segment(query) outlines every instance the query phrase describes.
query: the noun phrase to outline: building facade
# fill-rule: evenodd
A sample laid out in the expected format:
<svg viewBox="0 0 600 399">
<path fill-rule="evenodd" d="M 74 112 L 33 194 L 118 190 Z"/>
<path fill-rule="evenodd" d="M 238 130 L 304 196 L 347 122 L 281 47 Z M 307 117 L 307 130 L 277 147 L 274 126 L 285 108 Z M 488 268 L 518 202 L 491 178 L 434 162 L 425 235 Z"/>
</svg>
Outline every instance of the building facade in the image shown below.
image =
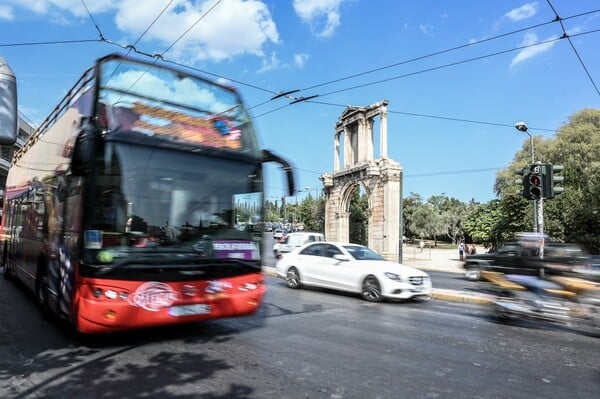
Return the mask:
<svg viewBox="0 0 600 399">
<path fill-rule="evenodd" d="M 22 114 L 18 112 L 18 133 L 16 142 L 10 146 L 0 146 L 0 207 L 3 206 L 7 174 L 11 164 L 14 152 L 22 146 L 25 142 L 35 131 L 35 127 L 33 123 Z M 0 209 L 0 216 L 1 214 L 1 207 Z"/>
</svg>

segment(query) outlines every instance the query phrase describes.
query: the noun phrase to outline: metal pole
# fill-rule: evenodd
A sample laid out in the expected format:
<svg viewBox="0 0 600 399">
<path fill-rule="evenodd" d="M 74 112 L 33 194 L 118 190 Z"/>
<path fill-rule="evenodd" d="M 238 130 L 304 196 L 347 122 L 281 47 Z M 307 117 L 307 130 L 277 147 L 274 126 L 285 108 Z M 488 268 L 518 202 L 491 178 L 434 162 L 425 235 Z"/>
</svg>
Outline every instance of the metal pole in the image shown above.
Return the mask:
<svg viewBox="0 0 600 399">
<path fill-rule="evenodd" d="M 533 232 L 539 232 L 539 220 L 538 216 L 539 210 L 539 205 L 538 200 L 533 199 Z M 535 164 L 535 158 L 534 143 L 532 135 L 528 132 L 528 130 L 523 131 L 529 136 L 530 142 L 531 165 Z"/>
<path fill-rule="evenodd" d="M 544 253 L 544 244 L 545 246 L 544 237 L 544 226 L 543 205 L 543 198 L 539 198 L 541 199 L 538 202 L 538 231 L 540 235 L 541 239 L 541 243 L 539 253 L 540 258 L 543 259 Z"/>
<path fill-rule="evenodd" d="M 531 161 L 531 165 L 535 165 L 535 156 L 533 136 L 528 132 L 528 126 L 523 122 L 521 122 L 516 125 L 517 130 L 521 131 L 525 133 L 529 136 L 530 147 Z M 534 199 L 532 203 L 533 225 L 533 232 L 535 233 L 539 232 L 538 214 L 539 210 L 538 201 Z"/>
<path fill-rule="evenodd" d="M 542 197 L 538 200 L 533 199 L 533 233 L 541 233 L 543 236 L 543 199 Z M 528 131 L 527 125 L 523 122 L 518 122 L 515 126 L 516 129 L 527 134 L 529 137 L 530 143 L 531 163 L 532 165 L 536 164 L 535 157 L 534 142 L 533 137 Z"/>
</svg>

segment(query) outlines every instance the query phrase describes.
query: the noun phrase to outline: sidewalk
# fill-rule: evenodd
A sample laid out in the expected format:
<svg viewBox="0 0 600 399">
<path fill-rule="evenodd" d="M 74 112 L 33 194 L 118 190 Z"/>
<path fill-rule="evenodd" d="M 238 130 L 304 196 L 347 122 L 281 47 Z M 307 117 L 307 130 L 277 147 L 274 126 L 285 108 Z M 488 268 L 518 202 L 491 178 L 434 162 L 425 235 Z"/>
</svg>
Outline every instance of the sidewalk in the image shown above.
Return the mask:
<svg viewBox="0 0 600 399">
<path fill-rule="evenodd" d="M 428 248 L 417 254 L 406 252 L 407 247 L 403 247 L 403 264 L 425 271 L 436 271 L 460 274 L 464 272 L 459 256 L 458 251 L 453 249 L 444 249 Z M 432 290 L 432 299 L 463 303 L 482 305 L 490 304 L 493 297 L 489 295 L 473 292 L 434 288 Z M 263 271 L 268 275 L 273 276 L 277 276 L 275 267 L 263 266 Z"/>
<path fill-rule="evenodd" d="M 459 254 L 457 249 L 424 248 L 422 252 L 417 247 L 405 245 L 403 248 L 403 264 L 427 271 L 427 270 L 463 274 L 464 273 L 463 262 L 459 260 Z M 483 251 L 483 248 L 477 248 L 478 251 Z"/>
</svg>

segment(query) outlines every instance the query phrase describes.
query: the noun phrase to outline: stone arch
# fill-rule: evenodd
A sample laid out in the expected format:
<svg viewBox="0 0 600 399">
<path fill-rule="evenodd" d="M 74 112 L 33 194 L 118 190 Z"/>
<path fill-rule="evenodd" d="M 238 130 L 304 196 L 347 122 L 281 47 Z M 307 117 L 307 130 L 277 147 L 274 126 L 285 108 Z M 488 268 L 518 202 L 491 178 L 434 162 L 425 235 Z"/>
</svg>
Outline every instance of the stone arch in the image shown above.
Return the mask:
<svg viewBox="0 0 600 399">
<path fill-rule="evenodd" d="M 334 172 L 324 174 L 320 177 L 324 185 L 325 203 L 325 233 L 328 240 L 344 242 L 349 242 L 350 215 L 349 208 L 351 195 L 359 185 L 363 187 L 367 196 L 368 206 L 368 245 L 388 260 L 398 260 L 400 251 L 400 207 L 402 176 L 401 165 L 387 157 L 387 106 L 388 102 L 384 100 L 368 107 L 349 107 L 343 112 L 335 126 L 334 143 Z M 380 158 L 374 160 L 373 149 L 373 121 L 374 117 L 381 117 L 380 126 Z M 340 139 L 343 135 L 344 142 L 343 160 L 340 151 Z M 339 165 L 344 165 L 343 170 Z"/>
<path fill-rule="evenodd" d="M 339 206 L 340 212 L 347 216 L 348 222 L 348 238 L 342 241 L 347 242 L 349 241 L 350 232 L 349 231 L 351 222 L 350 219 L 350 204 L 354 193 L 357 189 L 360 193 L 361 188 L 364 189 L 367 200 L 367 211 L 369 218 L 371 214 L 371 191 L 367 183 L 361 180 L 355 181 L 349 181 L 341 188 L 340 195 L 340 202 Z M 368 234 L 370 223 L 367 227 L 367 234 Z"/>
</svg>

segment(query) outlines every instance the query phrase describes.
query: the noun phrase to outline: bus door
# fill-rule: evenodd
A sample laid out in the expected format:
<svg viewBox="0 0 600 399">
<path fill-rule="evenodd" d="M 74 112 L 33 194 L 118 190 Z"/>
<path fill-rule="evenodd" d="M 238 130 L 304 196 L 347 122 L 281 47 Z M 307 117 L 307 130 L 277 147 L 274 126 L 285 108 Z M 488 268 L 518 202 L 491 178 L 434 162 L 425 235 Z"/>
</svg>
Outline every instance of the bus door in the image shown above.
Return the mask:
<svg viewBox="0 0 600 399">
<path fill-rule="evenodd" d="M 62 210 L 63 216 L 62 233 L 55 249 L 58 255 L 54 266 L 57 270 L 57 277 L 53 283 L 58 294 L 57 298 L 59 311 L 66 314 L 71 314 L 71 307 L 74 290 L 76 270 L 79 264 L 79 245 L 81 241 L 81 230 L 83 194 L 83 183 L 84 181 L 82 177 L 69 176 L 65 179 L 66 183 L 60 194 L 56 196 L 58 203 L 58 209 Z"/>
<path fill-rule="evenodd" d="M 16 224 L 22 226 L 19 236 L 18 250 L 20 255 L 18 259 L 19 265 L 26 274 L 27 279 L 26 283 L 34 288 L 37 274 L 37 270 L 41 260 L 44 259 L 43 253 L 44 247 L 43 221 L 45 214 L 45 207 L 43 191 L 43 187 L 39 186 L 30 188 L 26 194 L 22 197 L 19 206 L 19 215 L 21 223 Z"/>
</svg>

